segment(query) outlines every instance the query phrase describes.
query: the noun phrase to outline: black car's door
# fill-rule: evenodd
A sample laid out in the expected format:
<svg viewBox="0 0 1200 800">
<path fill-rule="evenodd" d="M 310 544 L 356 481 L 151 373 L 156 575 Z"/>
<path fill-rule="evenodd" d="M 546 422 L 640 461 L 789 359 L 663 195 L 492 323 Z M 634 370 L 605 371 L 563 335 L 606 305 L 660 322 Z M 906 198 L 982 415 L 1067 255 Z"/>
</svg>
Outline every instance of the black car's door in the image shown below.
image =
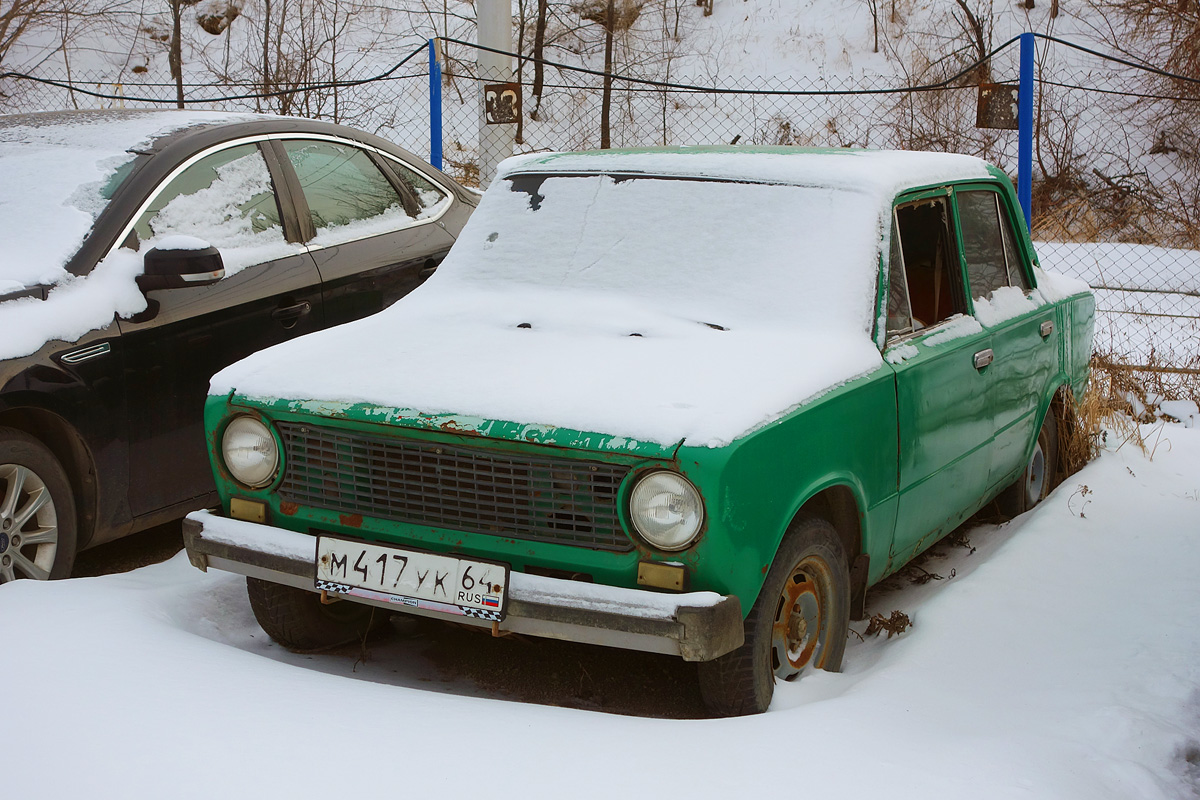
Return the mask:
<svg viewBox="0 0 1200 800">
<path fill-rule="evenodd" d="M 150 311 L 120 322 L 129 423 L 129 501 L 134 516 L 142 516 L 212 492 L 212 479 L 203 427 L 203 408 L 211 375 L 252 352 L 323 327 L 320 275 L 303 245 L 286 192 L 276 192 L 276 185 L 285 181 L 273 153 L 265 143 L 245 142 L 225 144 L 203 155 L 170 178 L 141 211 L 124 243 L 145 252 L 171 234 L 187 234 L 216 247 L 222 254 L 227 276 L 214 285 L 149 291 Z"/>
<path fill-rule="evenodd" d="M 291 165 L 297 182 L 296 209 L 303 227 L 311 223 L 310 251 L 323 279 L 326 323 L 332 327 L 382 310 L 415 288 L 431 274 L 455 240 L 435 221 L 453 202 L 448 193 L 389 155 L 371 148 L 328 137 L 287 138 L 276 143 L 280 159 Z"/>
</svg>

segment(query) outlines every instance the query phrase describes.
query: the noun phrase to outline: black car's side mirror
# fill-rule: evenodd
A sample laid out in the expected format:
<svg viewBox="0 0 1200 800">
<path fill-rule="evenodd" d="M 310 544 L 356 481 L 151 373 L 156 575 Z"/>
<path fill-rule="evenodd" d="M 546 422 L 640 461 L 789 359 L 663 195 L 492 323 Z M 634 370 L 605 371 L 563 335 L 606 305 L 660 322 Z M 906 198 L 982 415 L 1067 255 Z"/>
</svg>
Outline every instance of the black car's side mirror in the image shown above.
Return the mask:
<svg viewBox="0 0 1200 800">
<path fill-rule="evenodd" d="M 143 274 L 137 277 L 137 282 L 142 291 L 211 285 L 222 279 L 225 275 L 221 255 L 215 247 L 210 246 L 200 249 L 164 249 L 154 248 L 148 251 L 144 258 Z"/>
</svg>

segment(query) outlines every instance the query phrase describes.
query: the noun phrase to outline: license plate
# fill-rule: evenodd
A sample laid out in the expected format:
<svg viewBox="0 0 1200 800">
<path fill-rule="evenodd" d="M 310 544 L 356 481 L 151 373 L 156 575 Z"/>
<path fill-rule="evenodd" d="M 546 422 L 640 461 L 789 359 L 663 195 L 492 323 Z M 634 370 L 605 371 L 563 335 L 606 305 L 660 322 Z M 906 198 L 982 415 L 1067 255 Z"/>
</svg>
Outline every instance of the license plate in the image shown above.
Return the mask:
<svg viewBox="0 0 1200 800">
<path fill-rule="evenodd" d="M 507 564 L 437 554 L 421 551 L 324 536 L 317 539 L 316 568 L 316 589 L 454 615 L 501 621 L 505 615 L 509 568 Z"/>
</svg>

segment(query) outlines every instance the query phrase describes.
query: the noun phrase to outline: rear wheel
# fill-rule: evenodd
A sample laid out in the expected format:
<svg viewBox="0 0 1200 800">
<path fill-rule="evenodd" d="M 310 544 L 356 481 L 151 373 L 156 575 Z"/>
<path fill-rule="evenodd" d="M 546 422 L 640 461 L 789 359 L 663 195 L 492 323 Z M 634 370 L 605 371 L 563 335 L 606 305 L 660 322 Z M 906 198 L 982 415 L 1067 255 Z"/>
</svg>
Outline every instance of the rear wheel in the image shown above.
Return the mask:
<svg viewBox="0 0 1200 800">
<path fill-rule="evenodd" d="M 742 647 L 717 659 L 699 664 L 700 688 L 707 708 L 723 717 L 765 712 L 772 698 L 775 680 L 794 680 L 815 669 L 840 670 L 849 628 L 849 577 L 846 557 L 835 528 L 822 518 L 807 518 L 797 521 L 786 534 L 758 598 L 745 621 L 745 641 Z"/>
<path fill-rule="evenodd" d="M 996 498 L 1001 512 L 1010 517 L 1014 517 L 1031 509 L 1043 500 L 1053 487 L 1058 465 L 1058 430 L 1054 412 L 1051 408 L 1047 413 L 1030 458 L 1020 477 Z"/>
<path fill-rule="evenodd" d="M 318 651 L 363 638 L 373 630 L 386 622 L 388 614 L 381 609 L 345 600 L 323 605 L 319 593 L 247 577 L 247 588 L 251 607 L 259 624 L 272 639 L 287 648 L 299 651 Z"/>
<path fill-rule="evenodd" d="M 69 577 L 76 553 L 76 524 L 74 500 L 66 473 L 50 451 L 35 438 L 17 429 L 0 428 L 0 583 L 22 578 L 45 580 Z"/>
</svg>

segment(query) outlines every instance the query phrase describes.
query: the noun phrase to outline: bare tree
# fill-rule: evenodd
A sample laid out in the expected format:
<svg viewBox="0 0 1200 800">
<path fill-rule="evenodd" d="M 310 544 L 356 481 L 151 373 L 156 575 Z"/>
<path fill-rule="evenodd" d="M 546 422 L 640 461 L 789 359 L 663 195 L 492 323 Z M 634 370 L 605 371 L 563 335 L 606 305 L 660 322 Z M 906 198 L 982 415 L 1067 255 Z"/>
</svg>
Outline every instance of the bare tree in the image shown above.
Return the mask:
<svg viewBox="0 0 1200 800">
<path fill-rule="evenodd" d="M 966 0 L 955 0 L 961 12 L 961 16 L 955 14 L 955 18 L 969 43 L 969 50 L 978 64 L 972 76 L 977 83 L 990 83 L 991 68 L 988 59 L 991 47 L 993 25 L 992 20 L 992 8 L 990 0 L 986 9 L 975 12 L 971 9 Z"/>
<path fill-rule="evenodd" d="M 31 31 L 43 25 L 53 22 L 53 18 L 59 10 L 59 3 L 55 0 L 0 0 L 0 63 L 2 63 L 12 47 Z"/>
<path fill-rule="evenodd" d="M 530 115 L 532 120 L 537 120 L 537 115 L 540 108 L 542 95 L 544 87 L 544 72 L 545 42 L 549 8 L 549 0 L 537 0 L 537 12 L 535 26 L 533 47 L 534 75 L 532 93 L 535 103 Z"/>
<path fill-rule="evenodd" d="M 614 39 L 617 33 L 627 31 L 632 27 L 641 13 L 646 0 L 622 0 L 618 6 L 617 0 L 585 0 L 574 7 L 581 18 L 599 25 L 604 33 L 604 58 L 601 113 L 601 150 L 611 147 L 611 116 L 613 53 Z"/>
</svg>

